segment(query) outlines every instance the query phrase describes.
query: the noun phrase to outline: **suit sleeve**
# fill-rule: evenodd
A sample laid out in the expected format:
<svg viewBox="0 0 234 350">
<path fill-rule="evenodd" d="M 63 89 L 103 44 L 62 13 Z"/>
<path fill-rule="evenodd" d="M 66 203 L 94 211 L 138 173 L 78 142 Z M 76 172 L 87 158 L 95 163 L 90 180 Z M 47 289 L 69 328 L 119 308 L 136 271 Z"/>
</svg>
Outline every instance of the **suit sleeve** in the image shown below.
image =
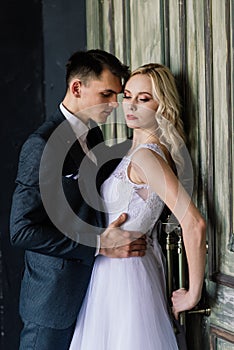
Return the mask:
<svg viewBox="0 0 234 350">
<path fill-rule="evenodd" d="M 16 188 L 13 195 L 10 222 L 10 229 L 11 241 L 13 245 L 29 250 L 36 251 L 43 254 L 71 259 L 79 259 L 88 262 L 93 259 L 96 249 L 97 234 L 100 234 L 100 229 L 86 223 L 82 220 L 78 220 L 79 227 L 75 221 L 76 226 L 72 236 L 60 230 L 50 219 L 46 211 L 42 200 L 39 183 L 39 173 L 41 158 L 46 142 L 44 139 L 37 135 L 28 139 L 23 146 L 21 151 L 16 182 Z M 48 192 L 50 189 L 49 183 L 55 180 L 56 172 L 52 169 L 56 169 L 56 160 L 52 159 L 44 174 L 48 182 Z M 51 202 L 61 221 L 66 221 L 66 215 L 60 207 L 55 193 L 51 193 Z"/>
</svg>

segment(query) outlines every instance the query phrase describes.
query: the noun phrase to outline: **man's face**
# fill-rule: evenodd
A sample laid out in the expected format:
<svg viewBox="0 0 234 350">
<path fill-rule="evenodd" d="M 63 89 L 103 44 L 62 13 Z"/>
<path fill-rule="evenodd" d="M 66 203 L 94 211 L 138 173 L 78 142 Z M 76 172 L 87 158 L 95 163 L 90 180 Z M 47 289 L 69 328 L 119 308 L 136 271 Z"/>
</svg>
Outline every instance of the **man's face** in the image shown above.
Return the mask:
<svg viewBox="0 0 234 350">
<path fill-rule="evenodd" d="M 79 106 L 78 116 L 81 115 L 83 120 L 84 119 L 88 120 L 90 118 L 99 123 L 105 123 L 112 110 L 118 106 L 117 100 L 117 96 L 122 90 L 121 82 L 119 78 L 111 73 L 108 69 L 104 69 L 99 79 L 89 79 L 86 85 L 81 83 L 80 89 Z"/>
</svg>

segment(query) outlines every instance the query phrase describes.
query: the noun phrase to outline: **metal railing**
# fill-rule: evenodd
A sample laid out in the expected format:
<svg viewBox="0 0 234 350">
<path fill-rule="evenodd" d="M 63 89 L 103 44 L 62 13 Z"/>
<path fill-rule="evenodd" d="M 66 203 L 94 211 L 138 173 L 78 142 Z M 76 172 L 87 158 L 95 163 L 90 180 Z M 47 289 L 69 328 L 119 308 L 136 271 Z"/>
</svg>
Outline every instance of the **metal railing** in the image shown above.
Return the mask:
<svg viewBox="0 0 234 350">
<path fill-rule="evenodd" d="M 170 301 L 171 296 L 173 291 L 180 288 L 188 288 L 188 283 L 187 262 L 186 255 L 183 242 L 183 236 L 181 227 L 178 223 L 166 222 L 162 222 L 162 235 L 165 235 L 163 240 L 161 236 L 162 242 L 162 247 L 164 251 L 166 258 L 166 275 L 168 300 Z M 186 312 L 182 312 L 179 316 L 179 322 L 181 326 L 186 326 L 186 314 L 200 314 L 205 316 L 209 316 L 212 310 L 207 306 L 200 307 L 199 305 L 193 309 Z M 207 250 L 208 252 L 208 245 Z"/>
</svg>

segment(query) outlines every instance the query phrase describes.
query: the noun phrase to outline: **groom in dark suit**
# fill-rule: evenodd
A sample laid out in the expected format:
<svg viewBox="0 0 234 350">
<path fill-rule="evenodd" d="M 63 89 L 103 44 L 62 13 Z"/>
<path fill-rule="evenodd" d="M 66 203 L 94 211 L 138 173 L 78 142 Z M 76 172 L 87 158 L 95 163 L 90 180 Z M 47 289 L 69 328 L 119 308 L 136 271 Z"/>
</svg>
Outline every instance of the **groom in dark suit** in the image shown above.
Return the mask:
<svg viewBox="0 0 234 350">
<path fill-rule="evenodd" d="M 117 96 L 122 90 L 122 82 L 128 77 L 128 68 L 114 56 L 102 50 L 91 50 L 84 52 L 77 52 L 72 55 L 67 64 L 67 90 L 63 101 L 54 115 L 30 136 L 23 145 L 20 156 L 15 191 L 13 196 L 10 225 L 11 239 L 12 244 L 25 249 L 25 269 L 21 287 L 20 304 L 20 313 L 24 326 L 21 335 L 20 350 L 68 350 L 76 321 L 90 278 L 95 256 L 101 254 L 114 258 L 144 255 L 146 247 L 145 238 L 140 233 L 123 231 L 118 227 L 127 219 L 124 214 L 106 228 L 104 216 L 94 177 L 103 162 L 103 155 L 108 153 L 108 147 L 104 145 L 102 132 L 96 123 L 104 123 L 108 116 L 117 105 Z M 103 179 L 97 178 L 100 184 Z"/>
</svg>

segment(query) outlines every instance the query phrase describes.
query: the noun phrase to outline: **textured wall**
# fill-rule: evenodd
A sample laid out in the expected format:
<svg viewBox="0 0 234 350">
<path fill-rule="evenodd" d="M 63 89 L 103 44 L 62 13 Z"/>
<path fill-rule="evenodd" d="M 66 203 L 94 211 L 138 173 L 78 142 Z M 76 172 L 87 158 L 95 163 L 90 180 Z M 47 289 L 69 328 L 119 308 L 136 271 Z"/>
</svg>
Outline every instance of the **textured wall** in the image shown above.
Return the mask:
<svg viewBox="0 0 234 350">
<path fill-rule="evenodd" d="M 234 114 L 233 103 L 234 95 L 233 84 L 234 80 L 233 51 L 234 38 L 233 27 L 234 0 L 142 0 L 134 1 L 102 0 L 98 1 L 86 0 L 87 6 L 88 47 L 98 47 L 107 49 L 113 52 L 133 69 L 139 65 L 150 62 L 158 62 L 168 65 L 176 77 L 183 106 L 183 118 L 188 138 L 188 146 L 194 166 L 194 199 L 208 222 L 207 238 L 209 242 L 209 253 L 207 259 L 206 285 L 208 302 L 212 310 L 210 318 L 202 319 L 196 315 L 189 317 L 188 325 L 193 327 L 189 346 L 189 350 L 205 349 L 213 345 L 213 349 L 226 349 L 220 339 L 225 339 L 225 345 L 229 342 L 230 349 L 234 342 L 234 302 L 233 298 L 234 280 L 234 237 L 233 233 L 234 215 L 234 176 L 233 172 L 234 162 Z"/>
<path fill-rule="evenodd" d="M 18 300 L 21 276 L 23 268 L 23 251 L 11 247 L 9 241 L 9 217 L 11 202 L 11 198 L 14 188 L 14 182 L 16 175 L 19 152 L 23 142 L 30 133 L 39 126 L 58 105 L 65 91 L 64 75 L 65 71 L 65 63 L 72 52 L 78 49 L 85 49 L 86 45 L 85 0 L 74 1 L 70 0 L 26 0 L 22 1 L 10 0 L 4 0 L 1 5 L 0 17 L 1 53 L 1 78 L 0 82 L 1 96 L 1 126 L 0 130 L 1 154 L 2 163 L 0 175 L 1 186 L 0 205 L 0 299 L 0 333 L 1 349 L 8 350 L 17 350 L 21 324 L 18 314 Z"/>
<path fill-rule="evenodd" d="M 4 303 L 1 298 L 1 348 L 5 350 L 18 350 L 18 335 L 21 324 L 18 315 L 18 304 L 19 286 L 23 264 L 23 252 L 18 249 L 13 249 L 9 243 L 9 214 L 16 173 L 18 156 L 21 145 L 30 132 L 44 120 L 43 101 L 43 88 L 42 83 L 43 79 L 42 32 L 41 2 L 28 0 L 21 2 L 14 0 L 2 2 L 0 15 L 1 37 L 1 133 L 1 155 L 2 163 L 0 175 L 1 180 L 0 229 L 1 236 L 3 279 L 3 291 Z"/>
</svg>

